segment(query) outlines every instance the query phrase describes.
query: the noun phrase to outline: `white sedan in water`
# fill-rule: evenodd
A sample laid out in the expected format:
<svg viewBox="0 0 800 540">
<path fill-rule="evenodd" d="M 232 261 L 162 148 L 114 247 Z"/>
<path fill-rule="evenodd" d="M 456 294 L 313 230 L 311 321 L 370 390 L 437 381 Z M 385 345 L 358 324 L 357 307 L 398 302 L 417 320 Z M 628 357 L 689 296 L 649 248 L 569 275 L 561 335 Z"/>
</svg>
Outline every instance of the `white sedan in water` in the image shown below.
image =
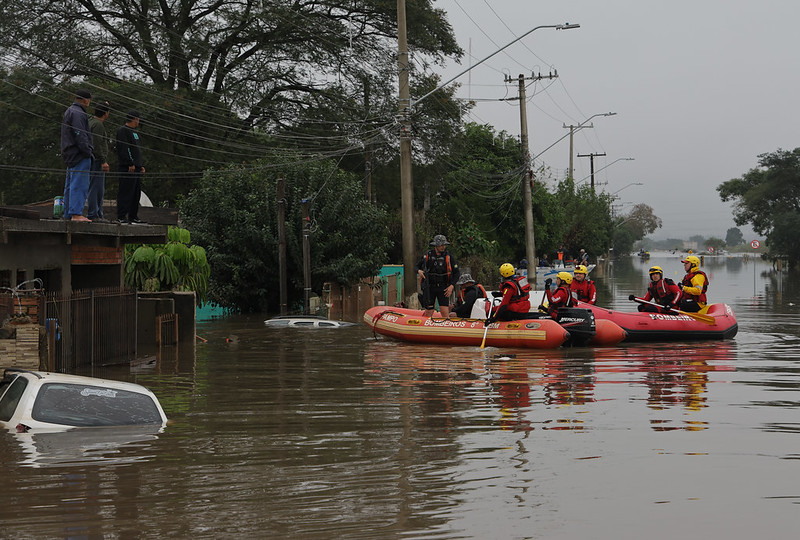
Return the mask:
<svg viewBox="0 0 800 540">
<path fill-rule="evenodd" d="M 0 382 L 0 425 L 11 432 L 54 431 L 78 427 L 103 426 L 166 426 L 167 418 L 156 396 L 148 389 L 139 384 L 65 374 L 24 370 L 16 368 L 7 368 Z"/>
</svg>

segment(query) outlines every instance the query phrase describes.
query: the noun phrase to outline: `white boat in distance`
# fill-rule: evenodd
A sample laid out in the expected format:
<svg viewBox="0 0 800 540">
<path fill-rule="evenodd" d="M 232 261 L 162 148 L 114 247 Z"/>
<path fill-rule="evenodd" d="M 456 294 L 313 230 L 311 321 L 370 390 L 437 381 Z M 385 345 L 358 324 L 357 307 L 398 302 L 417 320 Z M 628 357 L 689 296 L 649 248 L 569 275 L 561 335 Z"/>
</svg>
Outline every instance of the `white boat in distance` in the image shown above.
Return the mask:
<svg viewBox="0 0 800 540">
<path fill-rule="evenodd" d="M 567 266 L 540 267 L 536 267 L 536 279 L 537 283 L 541 282 L 549 278 L 554 280 L 559 272 L 567 272 L 571 274 L 574 274 L 575 265 L 569 265 Z M 589 274 L 596 266 L 596 264 L 591 264 L 586 267 Z M 517 271 L 522 275 L 527 275 L 527 271 L 520 269 Z"/>
</svg>

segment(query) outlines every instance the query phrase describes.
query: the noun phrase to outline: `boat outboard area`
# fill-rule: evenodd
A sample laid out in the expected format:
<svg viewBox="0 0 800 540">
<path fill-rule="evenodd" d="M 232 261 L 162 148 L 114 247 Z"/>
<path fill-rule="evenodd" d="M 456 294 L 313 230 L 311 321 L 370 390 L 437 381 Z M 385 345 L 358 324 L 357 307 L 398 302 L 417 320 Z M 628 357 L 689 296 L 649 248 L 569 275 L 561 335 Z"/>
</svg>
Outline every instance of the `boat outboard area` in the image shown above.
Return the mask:
<svg viewBox="0 0 800 540">
<path fill-rule="evenodd" d="M 352 326 L 357 323 L 336 320 L 332 320 L 319 316 L 314 316 L 298 315 L 296 316 L 279 316 L 263 321 L 266 326 L 274 328 L 303 328 L 326 329 Z"/>
</svg>

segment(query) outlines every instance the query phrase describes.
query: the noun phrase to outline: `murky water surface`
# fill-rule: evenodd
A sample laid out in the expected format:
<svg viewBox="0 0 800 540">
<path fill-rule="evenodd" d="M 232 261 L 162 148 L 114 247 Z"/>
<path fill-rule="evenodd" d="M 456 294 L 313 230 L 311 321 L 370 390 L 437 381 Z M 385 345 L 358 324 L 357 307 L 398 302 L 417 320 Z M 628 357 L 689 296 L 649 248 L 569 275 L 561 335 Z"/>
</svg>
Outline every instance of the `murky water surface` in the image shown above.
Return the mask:
<svg viewBox="0 0 800 540">
<path fill-rule="evenodd" d="M 680 344 L 633 344 L 614 347 L 541 351 L 418 346 L 374 338 L 366 326 L 332 330 L 265 329 L 262 317 L 238 317 L 199 324 L 198 333 L 209 342 L 198 346 L 196 359 L 181 357 L 134 373 L 113 369 L 94 374 L 140 382 L 157 392 L 172 423 L 161 433 L 119 430 L 34 436 L 0 434 L 0 538 L 272 537 L 277 538 L 615 538 L 794 538 L 800 525 L 799 286 L 761 261 L 706 257 L 711 299 L 732 305 L 741 327 L 735 340 Z M 682 269 L 678 256 L 625 260 L 593 271 L 603 305 L 632 310 L 626 295 L 644 292 L 649 264 L 660 264 L 670 276 Z"/>
</svg>

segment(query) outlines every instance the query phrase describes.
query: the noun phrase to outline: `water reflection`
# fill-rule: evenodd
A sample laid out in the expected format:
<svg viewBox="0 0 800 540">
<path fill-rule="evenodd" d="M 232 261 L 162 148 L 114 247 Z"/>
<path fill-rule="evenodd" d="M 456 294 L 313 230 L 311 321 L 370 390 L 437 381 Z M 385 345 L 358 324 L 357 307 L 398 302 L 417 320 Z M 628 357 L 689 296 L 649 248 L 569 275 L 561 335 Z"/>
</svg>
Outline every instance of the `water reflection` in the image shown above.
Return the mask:
<svg viewBox="0 0 800 540">
<path fill-rule="evenodd" d="M 482 411 L 484 416 L 491 409 L 494 423 L 503 430 L 580 430 L 593 428 L 582 419 L 597 401 L 610 401 L 629 398 L 613 389 L 615 385 L 642 386 L 648 390 L 644 403 L 651 411 L 664 411 L 673 407 L 683 412 L 674 420 L 652 419 L 652 429 L 701 429 L 704 423 L 688 416 L 708 406 L 709 385 L 716 381 L 709 376 L 713 372 L 734 371 L 735 342 L 699 343 L 676 352 L 675 347 L 661 344 L 633 344 L 623 347 L 574 350 L 539 351 L 490 349 L 482 354 L 473 348 L 454 348 L 452 356 L 441 357 L 438 350 L 425 346 L 376 340 L 369 344 L 365 352 L 365 385 L 405 388 L 403 400 L 420 405 L 428 422 L 453 428 L 454 416 L 459 410 Z"/>
</svg>

